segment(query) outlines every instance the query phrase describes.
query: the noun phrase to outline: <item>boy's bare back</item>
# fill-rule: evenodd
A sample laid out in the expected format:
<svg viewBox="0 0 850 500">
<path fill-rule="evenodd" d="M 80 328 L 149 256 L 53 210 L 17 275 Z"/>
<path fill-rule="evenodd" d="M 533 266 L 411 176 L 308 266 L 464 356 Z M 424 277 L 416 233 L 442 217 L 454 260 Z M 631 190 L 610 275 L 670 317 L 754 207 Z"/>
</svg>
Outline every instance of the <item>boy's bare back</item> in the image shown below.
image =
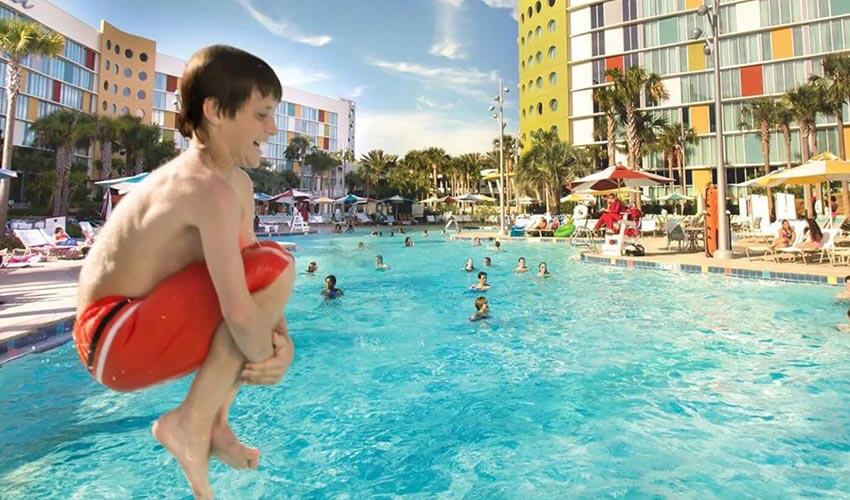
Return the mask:
<svg viewBox="0 0 850 500">
<path fill-rule="evenodd" d="M 152 172 L 144 181 L 121 201 L 104 227 L 88 255 L 81 271 L 78 295 L 78 311 L 84 311 L 92 302 L 107 296 L 139 297 L 147 295 L 158 283 L 192 263 L 205 260 L 199 229 L 200 224 L 213 224 L 224 219 L 225 211 L 240 214 L 238 231 L 240 246 L 246 246 L 255 240 L 252 228 L 253 208 L 251 180 L 242 169 L 232 169 L 227 178 L 203 166 L 198 156 L 184 153 L 174 160 Z M 237 228 L 220 227 L 221 230 L 232 231 Z"/>
</svg>

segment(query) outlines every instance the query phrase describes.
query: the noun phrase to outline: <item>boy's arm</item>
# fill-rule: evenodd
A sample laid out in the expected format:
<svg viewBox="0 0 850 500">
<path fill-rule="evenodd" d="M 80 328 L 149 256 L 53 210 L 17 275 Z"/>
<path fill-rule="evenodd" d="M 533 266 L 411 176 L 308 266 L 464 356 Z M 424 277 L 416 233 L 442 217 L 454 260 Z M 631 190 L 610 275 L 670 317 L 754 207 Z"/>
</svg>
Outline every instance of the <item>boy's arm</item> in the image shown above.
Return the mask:
<svg viewBox="0 0 850 500">
<path fill-rule="evenodd" d="M 257 362 L 267 360 L 273 353 L 270 335 L 274 325 L 256 305 L 248 290 L 239 245 L 239 236 L 241 213 L 238 196 L 230 186 L 222 182 L 210 186 L 203 195 L 203 201 L 199 203 L 196 209 L 199 215 L 197 225 L 200 232 L 204 256 L 219 302 L 224 320 L 229 328 L 237 347 L 250 362 Z"/>
</svg>

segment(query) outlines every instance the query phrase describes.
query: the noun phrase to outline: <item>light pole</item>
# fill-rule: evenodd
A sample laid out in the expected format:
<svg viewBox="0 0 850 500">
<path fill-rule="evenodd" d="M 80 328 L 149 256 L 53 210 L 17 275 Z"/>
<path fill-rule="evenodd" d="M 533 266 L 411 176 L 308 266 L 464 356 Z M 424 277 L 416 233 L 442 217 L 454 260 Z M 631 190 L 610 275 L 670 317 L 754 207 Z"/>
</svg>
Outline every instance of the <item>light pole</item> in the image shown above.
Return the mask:
<svg viewBox="0 0 850 500">
<path fill-rule="evenodd" d="M 717 138 L 716 152 L 717 156 L 717 164 L 716 168 L 717 180 L 718 230 L 718 246 L 714 256 L 719 259 L 730 259 L 732 255 L 729 237 L 729 224 L 726 215 L 726 179 L 725 158 L 722 122 L 722 110 L 719 43 L 720 34 L 717 1 L 714 1 L 710 9 L 705 5 L 700 6 L 696 13 L 701 17 L 707 17 L 711 31 L 711 37 L 700 28 L 694 27 L 690 34 L 690 39 L 697 40 L 705 36 L 705 44 L 703 50 L 706 55 L 713 55 L 713 67 L 715 102 L 715 126 Z"/>
<path fill-rule="evenodd" d="M 498 121 L 499 127 L 499 176 L 500 180 L 499 185 L 500 220 L 499 225 L 499 234 L 503 236 L 506 234 L 505 221 L 505 199 L 504 152 L 504 146 L 503 142 L 505 125 L 503 112 L 504 104 L 504 94 L 510 92 L 509 88 L 503 86 L 501 77 L 499 80 L 499 93 L 493 100 L 498 104 L 489 106 L 489 111 L 493 112 L 492 117 Z"/>
</svg>

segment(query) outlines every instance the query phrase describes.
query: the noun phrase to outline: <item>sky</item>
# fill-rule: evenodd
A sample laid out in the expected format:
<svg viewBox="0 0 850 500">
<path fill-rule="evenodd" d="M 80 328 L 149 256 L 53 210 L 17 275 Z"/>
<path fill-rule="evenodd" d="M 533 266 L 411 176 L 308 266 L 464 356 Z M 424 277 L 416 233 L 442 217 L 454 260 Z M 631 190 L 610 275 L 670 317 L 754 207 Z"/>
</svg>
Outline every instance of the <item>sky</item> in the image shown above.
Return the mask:
<svg viewBox="0 0 850 500">
<path fill-rule="evenodd" d="M 498 92 L 499 77 L 510 90 L 505 101 L 506 130 L 513 134 L 517 126 L 517 62 L 515 0 L 109 0 L 51 0 L 56 5 L 96 28 L 102 18 L 126 32 L 156 40 L 158 52 L 186 59 L 199 48 L 218 43 L 234 45 L 262 57 L 274 67 L 285 85 L 332 97 L 347 97 L 357 101 L 356 146 L 358 156 L 374 148 L 401 155 L 409 150 L 433 146 L 442 147 L 450 154 L 488 151 L 499 127 L 488 110 Z"/>
</svg>

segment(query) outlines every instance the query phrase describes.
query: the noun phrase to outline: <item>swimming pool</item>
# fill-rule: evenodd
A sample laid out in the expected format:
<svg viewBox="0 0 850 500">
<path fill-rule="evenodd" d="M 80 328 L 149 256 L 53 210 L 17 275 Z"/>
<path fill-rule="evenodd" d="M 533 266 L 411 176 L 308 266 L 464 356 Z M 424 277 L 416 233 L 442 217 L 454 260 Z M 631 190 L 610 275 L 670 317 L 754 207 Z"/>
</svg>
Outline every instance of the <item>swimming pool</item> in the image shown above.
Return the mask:
<svg viewBox="0 0 850 500">
<path fill-rule="evenodd" d="M 299 276 L 288 316 L 297 351 L 293 366 L 282 385 L 246 389 L 234 405 L 233 424 L 238 435 L 264 452 L 259 471 L 232 471 L 214 462 L 211 479 L 220 498 L 253 498 L 410 495 L 418 497 L 529 498 L 623 496 L 637 497 L 848 496 L 850 486 L 850 335 L 835 330 L 847 308 L 833 302 L 834 288 L 730 279 L 715 276 L 620 269 L 573 262 L 571 249 L 562 245 L 507 243 L 502 254 L 483 247 L 413 234 L 417 246 L 404 249 L 401 237 L 321 236 L 297 238 L 299 271 L 311 260 L 319 261 L 319 276 Z M 137 394 L 113 394 L 94 383 L 82 368 L 70 346 L 25 358 L 0 368 L 0 437 L 0 498 L 185 498 L 190 492 L 175 461 L 149 436 L 150 423 L 184 397 L 188 379 Z M 476 279 L 460 269 L 468 256 L 480 267 L 483 256 L 492 256 L 491 320 L 468 322 L 475 295 L 466 290 Z M 545 259 L 554 275 L 549 280 L 511 272 L 519 255 L 526 256 L 530 268 Z M 327 273 L 336 274 L 345 297 L 325 303 L 318 294 Z M 372 269 L 376 253 L 392 267 L 387 273 Z"/>
</svg>

